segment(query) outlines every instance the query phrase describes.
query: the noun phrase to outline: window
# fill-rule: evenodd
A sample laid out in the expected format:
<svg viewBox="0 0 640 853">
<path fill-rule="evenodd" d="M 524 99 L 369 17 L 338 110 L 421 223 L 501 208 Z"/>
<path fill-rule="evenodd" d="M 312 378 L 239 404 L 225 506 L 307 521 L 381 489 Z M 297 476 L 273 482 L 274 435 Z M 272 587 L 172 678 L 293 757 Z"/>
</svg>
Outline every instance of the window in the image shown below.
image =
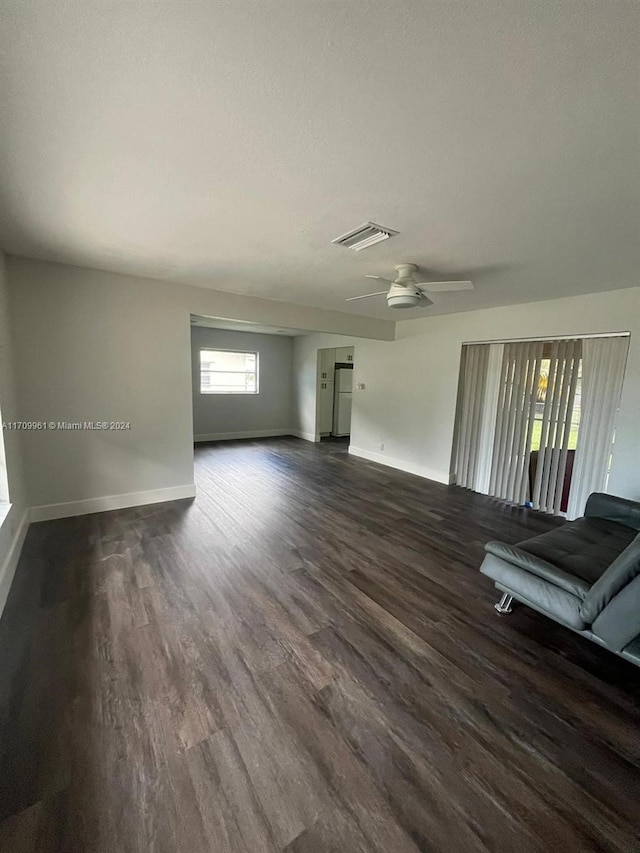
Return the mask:
<svg viewBox="0 0 640 853">
<path fill-rule="evenodd" d="M 258 394 L 258 352 L 243 352 L 208 349 L 200 349 L 200 394 Z"/>
<path fill-rule="evenodd" d="M 551 366 L 551 359 L 545 355 L 550 348 L 550 345 L 545 345 L 545 354 L 542 360 L 536 396 L 535 413 L 532 431 L 530 451 L 539 451 L 540 446 L 549 377 Z M 578 363 L 578 371 L 576 379 L 575 393 L 572 408 L 570 412 L 570 431 L 567 450 L 576 450 L 580 422 L 582 387 L 582 359 Z M 555 429 L 564 429 L 564 424 L 558 424 Z M 555 432 L 551 431 L 551 441 L 553 444 Z"/>
</svg>

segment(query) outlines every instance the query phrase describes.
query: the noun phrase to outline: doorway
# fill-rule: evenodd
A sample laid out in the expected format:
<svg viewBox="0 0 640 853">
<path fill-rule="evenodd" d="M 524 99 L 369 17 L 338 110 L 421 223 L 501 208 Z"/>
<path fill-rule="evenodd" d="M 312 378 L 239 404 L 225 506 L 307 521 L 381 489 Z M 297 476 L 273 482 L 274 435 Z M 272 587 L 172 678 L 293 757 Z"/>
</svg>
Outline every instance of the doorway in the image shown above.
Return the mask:
<svg viewBox="0 0 640 853">
<path fill-rule="evenodd" d="M 316 408 L 316 435 L 322 439 L 348 439 L 351 432 L 352 395 L 353 387 L 354 346 L 324 348 L 318 350 Z"/>
</svg>

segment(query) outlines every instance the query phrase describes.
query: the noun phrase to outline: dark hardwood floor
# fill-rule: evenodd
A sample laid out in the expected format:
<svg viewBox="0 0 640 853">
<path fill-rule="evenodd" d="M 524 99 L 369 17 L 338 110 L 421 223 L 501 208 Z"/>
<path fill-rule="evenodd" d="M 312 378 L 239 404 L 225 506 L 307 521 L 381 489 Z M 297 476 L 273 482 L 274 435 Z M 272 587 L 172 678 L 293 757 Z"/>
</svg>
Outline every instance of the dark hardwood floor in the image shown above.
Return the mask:
<svg viewBox="0 0 640 853">
<path fill-rule="evenodd" d="M 639 851 L 640 801 L 640 670 L 523 607 L 502 619 L 491 609 L 497 593 L 478 570 L 488 538 L 516 541 L 556 523 L 539 515 L 348 457 L 342 444 L 312 445 L 294 438 L 200 446 L 196 452 L 198 499 L 31 525 L 0 629 L 0 849 L 12 853 L 66 851 L 93 853 L 267 853 L 455 851 Z"/>
</svg>

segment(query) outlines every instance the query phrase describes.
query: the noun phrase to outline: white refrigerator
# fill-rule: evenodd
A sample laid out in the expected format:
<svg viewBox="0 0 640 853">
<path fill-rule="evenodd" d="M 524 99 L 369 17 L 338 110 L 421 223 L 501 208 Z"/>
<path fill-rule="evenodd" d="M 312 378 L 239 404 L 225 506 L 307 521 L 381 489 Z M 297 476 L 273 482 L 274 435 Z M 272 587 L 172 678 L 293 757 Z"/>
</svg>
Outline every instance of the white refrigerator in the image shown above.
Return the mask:
<svg viewBox="0 0 640 853">
<path fill-rule="evenodd" d="M 334 393 L 333 422 L 332 434 L 335 436 L 350 436 L 352 399 L 352 385 L 353 369 L 345 368 L 339 368 L 335 370 Z"/>
</svg>

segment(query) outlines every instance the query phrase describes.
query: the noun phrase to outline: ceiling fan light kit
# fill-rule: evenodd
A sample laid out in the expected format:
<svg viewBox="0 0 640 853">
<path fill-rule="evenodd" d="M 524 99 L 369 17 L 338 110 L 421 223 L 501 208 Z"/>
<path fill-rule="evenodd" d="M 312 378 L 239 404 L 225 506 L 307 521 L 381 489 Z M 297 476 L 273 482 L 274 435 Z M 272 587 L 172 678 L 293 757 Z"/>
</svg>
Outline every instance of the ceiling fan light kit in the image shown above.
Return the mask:
<svg viewBox="0 0 640 853">
<path fill-rule="evenodd" d="M 416 307 L 421 304 L 424 306 L 433 304 L 429 299 L 421 294 L 417 294 L 409 289 L 404 289 L 398 288 L 390 290 L 387 296 L 387 304 L 389 308 L 395 308 L 399 309 Z"/>
<path fill-rule="evenodd" d="M 396 277 L 394 281 L 389 280 L 376 275 L 366 275 L 365 277 L 387 282 L 390 286 L 388 291 L 382 291 L 349 298 L 344 301 L 352 301 L 382 295 L 386 295 L 388 307 L 398 309 L 420 307 L 426 307 L 434 303 L 427 297 L 425 292 L 442 292 L 468 290 L 473 290 L 473 285 L 472 281 L 424 282 L 416 282 L 415 275 L 418 269 L 415 264 L 401 264 L 395 267 Z"/>
</svg>

